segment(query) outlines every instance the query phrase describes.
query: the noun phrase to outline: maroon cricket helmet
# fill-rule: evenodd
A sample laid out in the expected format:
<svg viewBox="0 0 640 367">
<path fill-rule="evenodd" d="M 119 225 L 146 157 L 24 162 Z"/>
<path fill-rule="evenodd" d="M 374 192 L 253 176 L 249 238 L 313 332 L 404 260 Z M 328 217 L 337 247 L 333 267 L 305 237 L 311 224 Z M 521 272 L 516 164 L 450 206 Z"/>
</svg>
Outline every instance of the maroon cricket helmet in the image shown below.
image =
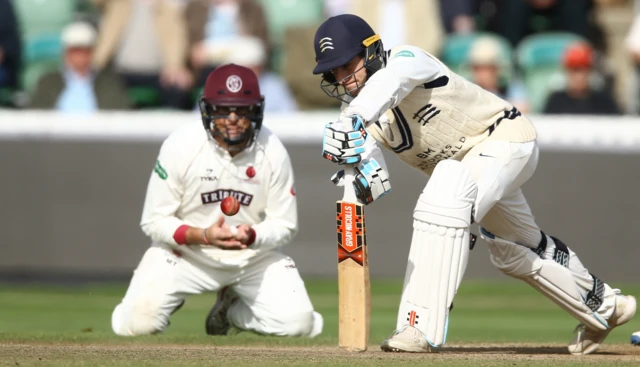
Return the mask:
<svg viewBox="0 0 640 367">
<path fill-rule="evenodd" d="M 228 64 L 219 67 L 212 71 L 207 78 L 204 88 L 203 98 L 209 103 L 213 105 L 223 105 L 227 106 L 232 105 L 256 105 L 262 103 L 263 99 L 261 95 L 257 76 L 253 71 L 245 67 L 234 64 Z"/>
<path fill-rule="evenodd" d="M 255 139 L 262 125 L 264 106 L 264 97 L 261 95 L 257 76 L 251 69 L 235 64 L 227 64 L 218 67 L 208 75 L 199 104 L 204 128 L 214 136 L 219 133 L 212 122 L 217 118 L 224 118 L 229 116 L 218 112 L 218 106 L 233 107 L 251 107 L 251 113 L 247 116 L 252 122 L 252 132 L 251 139 Z M 244 143 L 249 136 L 243 135 L 243 139 L 236 139 L 232 140 L 223 136 L 225 142 L 230 146 Z M 253 141 L 249 141 L 248 146 Z"/>
</svg>

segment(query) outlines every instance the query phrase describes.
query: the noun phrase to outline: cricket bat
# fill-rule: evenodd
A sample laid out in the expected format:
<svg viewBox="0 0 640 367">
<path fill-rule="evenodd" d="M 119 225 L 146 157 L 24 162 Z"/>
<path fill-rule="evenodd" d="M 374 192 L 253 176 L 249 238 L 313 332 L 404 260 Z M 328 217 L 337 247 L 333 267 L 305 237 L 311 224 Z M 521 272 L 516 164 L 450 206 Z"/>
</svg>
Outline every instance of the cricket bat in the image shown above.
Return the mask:
<svg viewBox="0 0 640 367">
<path fill-rule="evenodd" d="M 354 170 L 353 165 L 344 165 L 344 194 L 343 199 L 337 202 L 338 267 L 339 329 L 339 346 L 343 349 L 350 351 L 367 351 L 370 327 L 370 284 L 364 209 L 364 205 L 358 202 L 352 183 L 354 179 Z"/>
</svg>

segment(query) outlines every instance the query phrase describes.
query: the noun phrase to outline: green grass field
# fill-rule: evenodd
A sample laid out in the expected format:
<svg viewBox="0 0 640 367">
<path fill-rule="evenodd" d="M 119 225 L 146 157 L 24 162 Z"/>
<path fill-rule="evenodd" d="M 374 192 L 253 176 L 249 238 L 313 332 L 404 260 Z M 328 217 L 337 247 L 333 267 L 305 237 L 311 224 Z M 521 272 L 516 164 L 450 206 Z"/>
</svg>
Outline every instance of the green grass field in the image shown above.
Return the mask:
<svg viewBox="0 0 640 367">
<path fill-rule="evenodd" d="M 604 366 L 640 366 L 640 348 L 634 349 L 628 342 L 631 333 L 640 329 L 640 322 L 634 321 L 617 329 L 610 335 L 600 353 L 590 356 L 573 357 L 567 354 L 565 346 L 572 337 L 576 321 L 525 284 L 513 281 L 501 282 L 468 281 L 463 284 L 456 298 L 450 321 L 447 345 L 440 354 L 392 354 L 380 352 L 378 345 L 394 328 L 401 284 L 398 280 L 373 279 L 372 287 L 371 348 L 367 352 L 354 354 L 341 351 L 337 346 L 337 282 L 331 279 L 307 279 L 307 286 L 315 307 L 325 318 L 324 334 L 315 339 L 280 338 L 257 336 L 247 332 L 225 337 L 209 337 L 204 334 L 204 318 L 215 299 L 214 293 L 188 298 L 185 306 L 172 317 L 170 329 L 163 335 L 135 338 L 120 338 L 113 335 L 110 328 L 111 311 L 124 294 L 127 284 L 107 285 L 88 284 L 75 286 L 28 286 L 0 285 L 0 366 L 198 366 L 287 365 L 348 366 L 352 365 L 453 366 L 546 366 L 551 365 L 572 366 L 593 365 Z M 640 285 L 613 284 L 632 294 L 640 294 Z"/>
</svg>

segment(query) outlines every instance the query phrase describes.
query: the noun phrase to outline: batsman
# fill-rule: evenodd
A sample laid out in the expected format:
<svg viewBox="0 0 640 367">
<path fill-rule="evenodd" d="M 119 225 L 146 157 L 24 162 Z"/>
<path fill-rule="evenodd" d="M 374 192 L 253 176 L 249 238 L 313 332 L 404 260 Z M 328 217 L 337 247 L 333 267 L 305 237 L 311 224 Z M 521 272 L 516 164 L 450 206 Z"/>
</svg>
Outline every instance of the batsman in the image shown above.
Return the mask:
<svg viewBox="0 0 640 367">
<path fill-rule="evenodd" d="M 413 216 L 413 233 L 395 332 L 380 346 L 386 352 L 437 352 L 446 340 L 448 322 L 453 300 L 466 269 L 471 243 L 470 224 L 479 223 L 482 237 L 487 243 L 491 261 L 503 273 L 526 282 L 578 320 L 577 334 L 569 344 L 569 352 L 577 355 L 594 353 L 612 329 L 629 321 L 636 313 L 636 299 L 611 287 L 588 270 L 572 250 L 557 238 L 546 234 L 538 226 L 520 187 L 534 174 L 538 161 L 536 130 L 531 122 L 509 103 L 454 73 L 434 56 L 414 46 L 403 45 L 384 50 L 381 39 L 364 20 L 354 15 L 344 14 L 327 19 L 316 31 L 314 43 L 317 64 L 312 73 L 322 75 L 321 87 L 328 95 L 343 101 L 339 121 L 326 125 L 322 156 L 337 164 L 355 164 L 356 175 L 353 184 L 359 201 L 368 205 L 391 191 L 391 184 L 380 146 L 396 154 L 401 160 L 424 173 L 429 179 L 416 204 Z M 342 173 L 338 172 L 331 180 L 338 185 L 343 185 Z"/>
</svg>

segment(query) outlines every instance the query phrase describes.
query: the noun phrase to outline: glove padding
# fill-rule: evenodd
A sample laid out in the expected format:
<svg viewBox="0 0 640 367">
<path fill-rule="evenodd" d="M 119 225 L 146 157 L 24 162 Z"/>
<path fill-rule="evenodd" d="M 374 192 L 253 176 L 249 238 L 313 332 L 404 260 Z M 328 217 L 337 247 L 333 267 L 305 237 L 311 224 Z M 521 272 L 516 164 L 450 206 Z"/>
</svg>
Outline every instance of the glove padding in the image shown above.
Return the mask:
<svg viewBox="0 0 640 367">
<path fill-rule="evenodd" d="M 359 115 L 354 115 L 343 119 L 335 123 L 330 123 L 325 126 L 325 134 L 323 140 L 323 157 L 335 163 L 342 164 L 355 164 L 361 162 L 361 155 L 365 150 L 364 146 L 367 135 L 364 125 L 364 121 Z"/>
<path fill-rule="evenodd" d="M 378 163 L 375 159 L 371 158 L 363 161 L 354 167 L 356 172 L 353 185 L 357 197 L 363 204 L 368 204 L 378 199 L 391 191 L 391 187 L 388 174 Z M 331 177 L 332 182 L 338 186 L 344 186 L 344 170 L 340 170 Z"/>
</svg>

